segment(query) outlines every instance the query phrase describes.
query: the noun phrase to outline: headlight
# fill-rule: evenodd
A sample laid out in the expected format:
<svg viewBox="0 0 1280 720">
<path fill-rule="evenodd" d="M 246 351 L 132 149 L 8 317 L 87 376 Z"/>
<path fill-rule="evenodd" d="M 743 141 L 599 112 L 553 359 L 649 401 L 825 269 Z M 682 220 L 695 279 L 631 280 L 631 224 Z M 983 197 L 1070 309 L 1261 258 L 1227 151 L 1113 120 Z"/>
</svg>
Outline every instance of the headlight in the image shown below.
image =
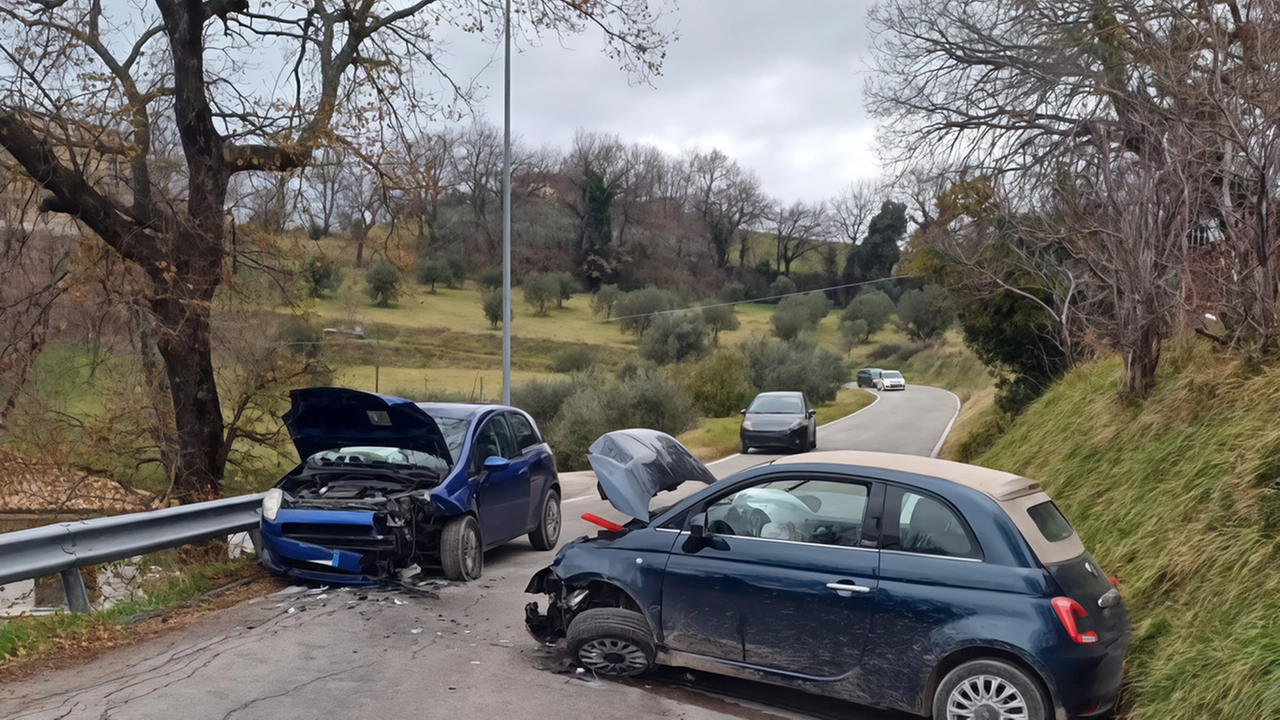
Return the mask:
<svg viewBox="0 0 1280 720">
<path fill-rule="evenodd" d="M 752 423 L 750 421 L 744 420 L 742 423 L 741 427 L 743 430 L 752 431 L 753 429 Z"/>
<path fill-rule="evenodd" d="M 797 430 L 803 427 L 807 424 L 805 420 L 798 420 L 793 422 L 788 429 L 791 431 Z"/>
<path fill-rule="evenodd" d="M 272 488 L 266 492 L 262 502 L 262 515 L 264 519 L 274 521 L 283 502 L 284 495 L 283 491 L 277 488 Z"/>
</svg>

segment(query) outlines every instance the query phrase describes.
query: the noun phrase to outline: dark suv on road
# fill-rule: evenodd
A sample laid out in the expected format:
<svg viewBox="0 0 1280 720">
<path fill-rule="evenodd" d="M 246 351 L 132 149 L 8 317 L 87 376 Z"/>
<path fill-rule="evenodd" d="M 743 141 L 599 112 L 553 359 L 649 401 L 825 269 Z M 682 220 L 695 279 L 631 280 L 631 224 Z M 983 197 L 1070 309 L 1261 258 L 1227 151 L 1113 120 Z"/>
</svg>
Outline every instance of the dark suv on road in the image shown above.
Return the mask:
<svg viewBox="0 0 1280 720">
<path fill-rule="evenodd" d="M 881 376 L 882 370 L 878 368 L 865 368 L 858 371 L 856 375 L 856 383 L 858 388 L 869 388 L 876 389 L 876 382 Z"/>
<path fill-rule="evenodd" d="M 592 446 L 589 458 L 607 499 L 632 519 L 623 526 L 596 519 L 607 530 L 564 546 L 551 566 L 535 574 L 526 591 L 550 596 L 545 613 L 533 602 L 525 609 L 529 633 L 546 644 L 564 640 L 574 661 L 599 676 L 630 676 L 659 664 L 680 666 L 769 683 L 944 720 L 1041 720 L 1102 715 L 1115 704 L 1131 624 L 1121 596 L 1039 483 L 1010 474 L 936 459 L 867 452 L 828 452 L 789 457 L 736 474 L 653 514 L 647 503 L 656 492 L 675 488 L 683 479 L 715 480 L 676 440 L 655 431 L 630 430 L 606 434 Z"/>
</svg>

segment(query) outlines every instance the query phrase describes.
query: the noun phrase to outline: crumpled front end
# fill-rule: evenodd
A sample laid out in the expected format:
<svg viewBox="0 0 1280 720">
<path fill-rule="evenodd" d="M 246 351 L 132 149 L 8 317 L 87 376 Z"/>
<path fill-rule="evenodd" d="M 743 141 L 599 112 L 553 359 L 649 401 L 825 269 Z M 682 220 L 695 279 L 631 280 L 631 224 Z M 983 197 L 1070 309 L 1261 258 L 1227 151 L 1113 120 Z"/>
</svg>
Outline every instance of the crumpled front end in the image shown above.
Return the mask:
<svg viewBox="0 0 1280 720">
<path fill-rule="evenodd" d="M 263 518 L 261 528 L 263 565 L 272 572 L 308 580 L 349 584 L 372 584 L 391 577 L 400 570 L 416 563 L 434 562 L 438 556 L 440 533 L 447 518 L 427 499 L 418 494 L 383 498 L 376 502 L 326 504 L 322 501 L 295 501 L 280 509 L 273 519 Z"/>
<path fill-rule="evenodd" d="M 553 646 L 564 637 L 570 619 L 565 610 L 570 610 L 563 595 L 564 585 L 555 574 L 553 567 L 548 566 L 534 574 L 525 590 L 529 594 L 543 594 L 549 597 L 548 607 L 545 613 L 541 612 L 537 600 L 525 605 L 525 615 L 526 629 L 533 638 L 544 645 Z"/>
</svg>

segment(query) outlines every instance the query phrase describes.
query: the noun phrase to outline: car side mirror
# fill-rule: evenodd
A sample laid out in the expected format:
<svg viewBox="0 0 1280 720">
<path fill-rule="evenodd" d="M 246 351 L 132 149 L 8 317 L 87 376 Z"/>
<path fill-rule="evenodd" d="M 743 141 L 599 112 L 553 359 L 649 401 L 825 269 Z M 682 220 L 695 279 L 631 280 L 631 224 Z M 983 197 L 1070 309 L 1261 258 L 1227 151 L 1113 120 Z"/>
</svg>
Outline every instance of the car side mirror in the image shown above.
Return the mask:
<svg viewBox="0 0 1280 720">
<path fill-rule="evenodd" d="M 500 472 L 509 468 L 511 463 L 508 459 L 498 456 L 490 456 L 484 460 L 483 467 L 486 472 Z"/>
<path fill-rule="evenodd" d="M 706 539 L 712 536 L 712 533 L 707 530 L 707 516 L 705 512 L 693 515 L 690 519 L 690 533 L 691 537 L 699 540 Z"/>
<path fill-rule="evenodd" d="M 811 409 L 807 411 L 807 415 L 810 419 L 816 416 L 816 410 L 812 409 Z"/>
<path fill-rule="evenodd" d="M 746 409 L 743 409 L 739 411 L 739 414 L 744 415 L 747 413 Z"/>
</svg>

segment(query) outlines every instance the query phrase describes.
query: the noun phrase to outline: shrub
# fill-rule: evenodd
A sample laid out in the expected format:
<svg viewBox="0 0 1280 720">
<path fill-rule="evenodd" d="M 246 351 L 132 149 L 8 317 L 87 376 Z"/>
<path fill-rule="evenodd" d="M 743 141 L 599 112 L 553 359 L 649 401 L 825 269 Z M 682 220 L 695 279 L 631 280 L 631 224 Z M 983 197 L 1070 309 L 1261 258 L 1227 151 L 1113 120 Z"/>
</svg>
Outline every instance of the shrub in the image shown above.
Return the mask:
<svg viewBox="0 0 1280 720">
<path fill-rule="evenodd" d="M 561 379 L 535 380 L 518 387 L 513 387 L 511 397 L 512 405 L 528 412 L 545 432 L 551 427 L 559 414 L 566 399 L 578 389 L 597 379 L 592 373 L 572 376 Z"/>
<path fill-rule="evenodd" d="M 482 306 L 485 317 L 489 322 L 492 329 L 497 329 L 503 318 L 503 295 L 501 289 L 492 289 L 482 293 Z"/>
<path fill-rule="evenodd" d="M 742 344 L 739 348 L 751 367 L 753 385 L 759 391 L 788 390 L 804 392 L 812 403 L 820 403 L 834 400 L 839 389 L 849 381 L 850 372 L 838 354 L 805 340 L 786 342 L 758 336 Z"/>
<path fill-rule="evenodd" d="M 867 361 L 872 362 L 878 362 L 889 358 L 897 354 L 903 349 L 903 345 L 896 343 L 883 343 L 872 348 L 867 352 L 866 357 Z"/>
<path fill-rule="evenodd" d="M 563 302 L 571 299 L 574 294 L 580 291 L 580 286 L 576 278 L 571 274 L 567 272 L 556 272 L 550 273 L 550 277 L 554 279 L 557 285 L 556 307 L 563 307 Z"/>
<path fill-rule="evenodd" d="M 747 296 L 746 288 L 743 283 L 736 281 L 729 281 L 722 287 L 717 296 L 720 301 L 731 303 L 741 302 L 745 300 Z"/>
<path fill-rule="evenodd" d="M 503 270 L 501 266 L 487 266 L 479 271 L 476 275 L 476 282 L 481 288 L 490 289 L 501 289 L 503 285 Z"/>
<path fill-rule="evenodd" d="M 525 302 L 531 306 L 537 316 L 545 316 L 551 304 L 557 302 L 560 295 L 560 288 L 558 280 L 550 274 L 532 273 L 525 278 L 522 286 Z"/>
<path fill-rule="evenodd" d="M 601 286 L 594 295 L 591 303 L 593 316 L 603 316 L 606 321 L 611 318 L 616 304 L 621 294 L 617 285 L 609 284 Z"/>
<path fill-rule="evenodd" d="M 705 350 L 707 335 L 707 328 L 700 313 L 685 312 L 658 317 L 640 342 L 639 353 L 642 357 L 661 365 L 679 362 L 687 358 L 698 356 Z"/>
<path fill-rule="evenodd" d="M 366 273 L 366 293 L 377 307 L 386 307 L 399 296 L 402 277 L 398 268 L 385 258 L 379 258 L 372 263 Z"/>
<path fill-rule="evenodd" d="M 330 234 L 330 228 L 317 218 L 313 218 L 308 221 L 307 228 L 307 232 L 308 238 L 314 241 L 320 240 Z"/>
<path fill-rule="evenodd" d="M 694 404 L 703 415 L 709 417 L 724 417 L 737 413 L 752 397 L 751 368 L 746 358 L 738 352 L 723 350 L 715 353 L 699 363 L 687 382 L 690 395 Z"/>
<path fill-rule="evenodd" d="M 879 290 L 864 290 L 850 301 L 842 316 L 842 320 L 847 321 L 861 320 L 865 322 L 867 327 L 864 340 L 870 335 L 881 330 L 891 317 L 895 309 L 893 301 L 883 292 Z"/>
<path fill-rule="evenodd" d="M 953 323 L 954 313 L 947 293 L 942 287 L 930 284 L 920 289 L 905 292 L 899 302 L 897 309 L 899 324 L 912 340 L 928 341 L 942 334 Z"/>
<path fill-rule="evenodd" d="M 308 358 L 316 358 L 321 351 L 322 332 L 303 317 L 291 314 L 284 318 L 279 327 L 278 336 L 280 341 L 289 351 Z"/>
<path fill-rule="evenodd" d="M 343 270 L 336 262 L 322 253 L 317 253 L 306 262 L 305 277 L 311 297 L 320 298 L 336 292 L 341 286 L 343 278 Z"/>
<path fill-rule="evenodd" d="M 712 333 L 712 345 L 718 345 L 718 336 L 723 331 L 730 331 L 738 329 L 740 325 L 733 305 L 716 305 L 702 308 L 702 318 Z"/>
<path fill-rule="evenodd" d="M 786 297 L 781 300 L 775 309 L 771 319 L 776 335 L 783 340 L 794 340 L 801 332 L 814 330 L 830 310 L 831 302 L 821 293 L 810 293 L 803 295 Z"/>
<path fill-rule="evenodd" d="M 559 350 L 553 358 L 552 367 L 553 372 L 566 373 L 584 371 L 594 366 L 596 359 L 596 351 L 588 345 L 582 344 L 576 344 Z"/>
<path fill-rule="evenodd" d="M 921 352 L 933 346 L 929 343 L 912 343 L 897 351 L 893 356 L 894 360 L 900 363 L 905 363 Z"/>
<path fill-rule="evenodd" d="M 565 399 L 555 420 L 551 425 L 548 436 L 555 449 L 558 464 L 567 470 L 587 468 L 586 449 L 603 433 L 634 427 L 649 428 L 676 435 L 695 426 L 697 418 L 692 402 L 685 390 L 658 371 L 639 372 L 628 379 L 603 380 L 598 376 L 593 376 L 593 382 L 584 383 Z"/>
<path fill-rule="evenodd" d="M 655 320 L 655 314 L 676 309 L 679 305 L 679 298 L 673 293 L 651 286 L 626 293 L 619 297 L 615 309 L 621 331 L 642 337 Z"/>
<path fill-rule="evenodd" d="M 869 329 L 866 320 L 860 318 L 852 320 L 842 320 L 840 325 L 841 343 L 842 347 L 847 354 L 854 346 L 867 340 L 869 335 Z"/>
<path fill-rule="evenodd" d="M 770 284 L 768 291 L 768 296 L 774 298 L 796 292 L 796 286 L 794 282 L 786 276 L 780 276 Z M 777 302 L 776 298 L 773 302 Z"/>
</svg>

